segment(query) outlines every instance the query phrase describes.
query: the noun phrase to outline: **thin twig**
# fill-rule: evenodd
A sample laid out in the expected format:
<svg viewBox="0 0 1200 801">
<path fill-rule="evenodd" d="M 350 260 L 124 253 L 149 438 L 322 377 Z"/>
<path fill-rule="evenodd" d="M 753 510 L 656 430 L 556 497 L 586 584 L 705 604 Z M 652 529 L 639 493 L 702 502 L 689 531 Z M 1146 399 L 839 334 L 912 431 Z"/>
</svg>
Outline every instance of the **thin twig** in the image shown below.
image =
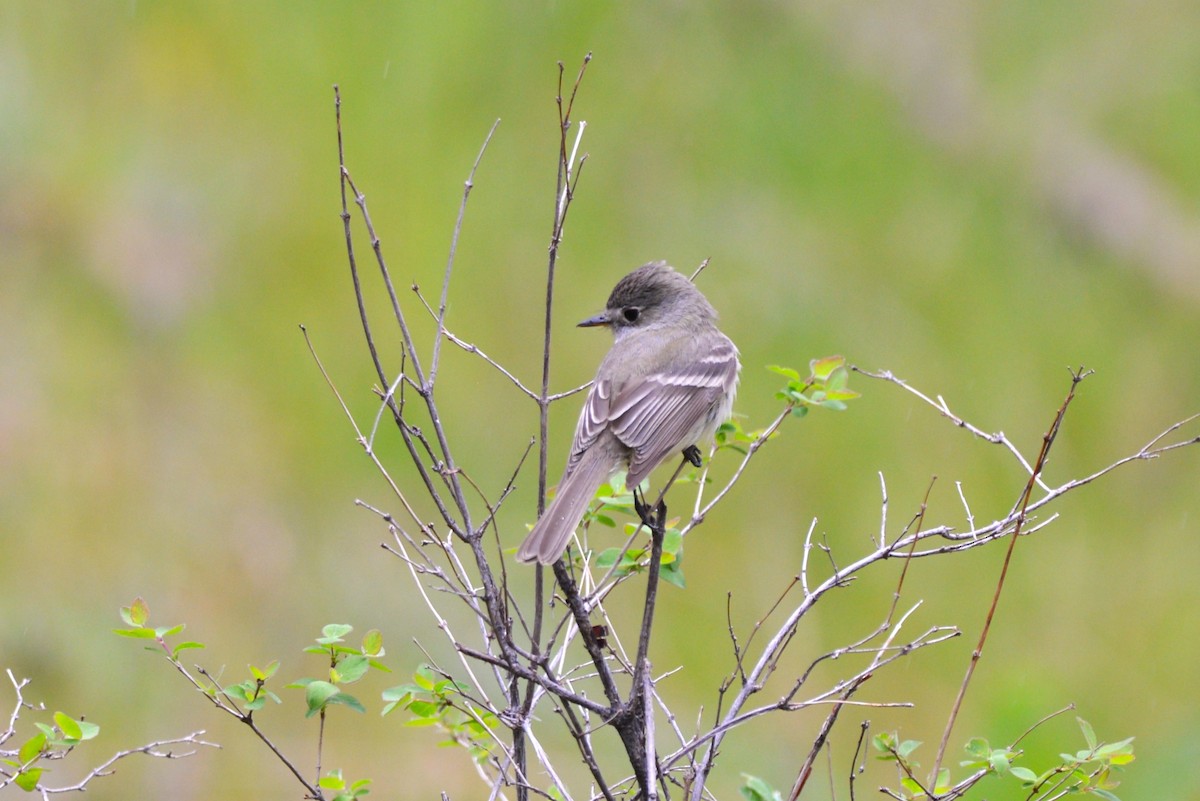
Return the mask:
<svg viewBox="0 0 1200 801">
<path fill-rule="evenodd" d="M 1014 550 L 1026 518 L 1033 489 L 1043 468 L 1069 406 L 1075 396 L 1076 387 L 1092 373 L 1081 368 L 1077 371 L 1072 371 L 1070 389 L 1043 438 L 1041 448 L 1029 479 L 1026 483 L 1018 504 L 1020 511 L 1013 528 L 992 599 L 977 644 L 971 655 L 964 678 L 960 686 L 947 721 L 934 762 L 929 781 L 933 784 L 941 766 L 949 740 L 975 669 L 982 655 L 1005 583 Z"/>
</svg>

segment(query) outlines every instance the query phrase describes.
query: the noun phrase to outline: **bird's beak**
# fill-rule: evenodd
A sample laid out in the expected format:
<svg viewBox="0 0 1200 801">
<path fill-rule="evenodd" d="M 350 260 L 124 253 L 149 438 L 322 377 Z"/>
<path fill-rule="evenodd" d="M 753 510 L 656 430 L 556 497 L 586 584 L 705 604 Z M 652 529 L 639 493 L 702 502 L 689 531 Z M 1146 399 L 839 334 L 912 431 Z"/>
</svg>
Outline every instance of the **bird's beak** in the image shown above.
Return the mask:
<svg viewBox="0 0 1200 801">
<path fill-rule="evenodd" d="M 592 327 L 608 325 L 611 323 L 607 313 L 602 313 L 591 317 L 590 317 L 578 323 L 576 327 Z"/>
</svg>

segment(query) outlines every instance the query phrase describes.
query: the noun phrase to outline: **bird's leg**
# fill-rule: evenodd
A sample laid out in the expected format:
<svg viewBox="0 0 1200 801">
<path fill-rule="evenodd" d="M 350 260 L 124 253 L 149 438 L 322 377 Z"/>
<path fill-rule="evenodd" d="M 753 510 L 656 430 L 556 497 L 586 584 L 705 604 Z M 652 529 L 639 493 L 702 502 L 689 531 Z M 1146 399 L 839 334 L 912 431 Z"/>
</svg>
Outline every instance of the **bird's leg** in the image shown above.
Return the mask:
<svg viewBox="0 0 1200 801">
<path fill-rule="evenodd" d="M 701 451 L 697 446 L 693 444 L 682 450 L 683 457 L 695 467 L 698 468 L 702 466 L 702 462 Z"/>
<path fill-rule="evenodd" d="M 654 508 L 647 502 L 639 489 L 635 488 L 633 493 L 634 499 L 634 509 L 641 521 L 653 532 L 661 531 L 666 521 L 666 505 L 661 499 Z"/>
</svg>

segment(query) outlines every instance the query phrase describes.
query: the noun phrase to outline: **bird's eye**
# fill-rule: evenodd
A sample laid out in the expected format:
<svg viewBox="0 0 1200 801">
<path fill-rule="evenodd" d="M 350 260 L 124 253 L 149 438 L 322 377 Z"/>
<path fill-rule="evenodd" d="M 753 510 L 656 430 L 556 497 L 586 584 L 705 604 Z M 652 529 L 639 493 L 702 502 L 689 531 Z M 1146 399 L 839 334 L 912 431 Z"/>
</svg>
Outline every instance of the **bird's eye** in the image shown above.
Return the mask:
<svg viewBox="0 0 1200 801">
<path fill-rule="evenodd" d="M 639 308 L 633 307 L 623 309 L 622 313 L 626 321 L 630 322 L 634 322 L 638 319 L 640 312 Z"/>
</svg>

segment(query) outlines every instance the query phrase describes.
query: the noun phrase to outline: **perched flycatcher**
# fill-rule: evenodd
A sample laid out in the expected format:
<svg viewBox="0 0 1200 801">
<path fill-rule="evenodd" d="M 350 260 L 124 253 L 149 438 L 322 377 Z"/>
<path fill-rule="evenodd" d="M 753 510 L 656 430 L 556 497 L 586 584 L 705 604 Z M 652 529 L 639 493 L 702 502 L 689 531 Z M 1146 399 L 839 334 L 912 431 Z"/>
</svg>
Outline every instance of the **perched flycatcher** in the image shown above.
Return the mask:
<svg viewBox="0 0 1200 801">
<path fill-rule="evenodd" d="M 622 278 L 610 294 L 605 311 L 578 324 L 582 327 L 609 326 L 615 341 L 599 368 L 579 418 L 569 459 L 554 499 L 517 551 L 518 561 L 551 564 L 560 558 L 598 487 L 620 468 L 627 468 L 626 486 L 636 487 L 666 458 L 708 438 L 730 416 L 740 368 L 737 348 L 716 326 L 716 312 L 693 283 L 663 262 L 650 262 Z"/>
</svg>

